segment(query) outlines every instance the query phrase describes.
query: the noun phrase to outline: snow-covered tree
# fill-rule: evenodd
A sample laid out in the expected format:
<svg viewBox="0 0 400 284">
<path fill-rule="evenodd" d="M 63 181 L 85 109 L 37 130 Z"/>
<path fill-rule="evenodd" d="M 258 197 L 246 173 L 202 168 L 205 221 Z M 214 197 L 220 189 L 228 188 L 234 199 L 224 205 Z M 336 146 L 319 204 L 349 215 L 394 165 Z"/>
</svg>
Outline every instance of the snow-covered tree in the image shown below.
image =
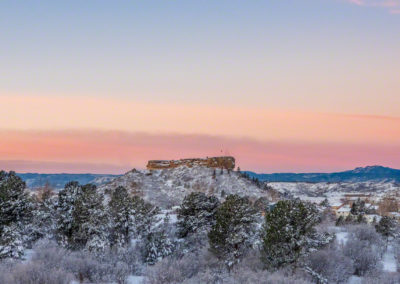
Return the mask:
<svg viewBox="0 0 400 284">
<path fill-rule="evenodd" d="M 266 214 L 262 233 L 263 237 L 262 244 L 262 259 L 266 266 L 271 269 L 276 269 L 287 264 L 292 264 L 296 262 L 300 256 L 313 246 L 325 243 L 323 240 L 319 241 L 319 236 L 315 231 L 314 226 L 321 220 L 317 208 L 313 204 L 300 201 L 299 199 L 291 200 L 279 201 L 273 209 Z"/>
<path fill-rule="evenodd" d="M 19 257 L 22 253 L 24 240 L 23 235 L 24 235 L 23 231 L 26 224 L 29 224 L 32 216 L 32 201 L 25 189 L 26 186 L 24 181 L 15 174 L 15 172 L 8 172 L 0 171 L 0 258 L 11 257 Z"/>
<path fill-rule="evenodd" d="M 96 186 L 89 184 L 83 186 L 76 182 L 69 182 L 59 194 L 59 198 L 57 212 L 57 228 L 59 240 L 63 245 L 73 249 L 87 249 L 91 251 L 103 251 L 108 245 L 109 224 L 108 215 L 104 207 L 104 195 L 96 191 Z"/>
<path fill-rule="evenodd" d="M 3 226 L 2 229 L 0 239 L 0 259 L 5 258 L 11 257 L 12 258 L 18 258 L 22 256 L 24 250 L 23 241 L 23 237 L 21 233 L 19 228 L 15 225 L 10 225 L 12 226 Z"/>
<path fill-rule="evenodd" d="M 57 212 L 57 220 L 56 224 L 57 236 L 58 240 L 62 245 L 67 246 L 71 240 L 73 235 L 76 228 L 74 221 L 74 214 L 77 201 L 81 196 L 83 194 L 82 190 L 82 186 L 77 182 L 70 182 L 65 185 L 64 189 L 60 191 L 58 195 Z"/>
<path fill-rule="evenodd" d="M 35 241 L 41 238 L 52 239 L 54 236 L 56 223 L 54 217 L 56 213 L 56 207 L 55 209 L 57 198 L 56 200 L 55 195 L 52 189 L 48 187 L 46 187 L 39 192 L 35 199 L 33 212 L 32 221 L 30 225 L 28 225 L 29 233 L 31 237 L 31 241 Z"/>
<path fill-rule="evenodd" d="M 174 248 L 174 244 L 168 239 L 163 231 L 159 231 L 157 232 L 152 232 L 148 233 L 144 241 L 144 245 L 143 258 L 145 262 L 151 265 L 172 254 Z"/>
<path fill-rule="evenodd" d="M 82 195 L 76 201 L 75 208 L 73 214 L 74 230 L 72 237 L 72 245 L 78 248 L 82 247 L 88 249 L 89 251 L 100 252 L 104 251 L 109 245 L 108 239 L 109 231 L 109 222 L 108 215 L 104 207 L 104 195 L 96 191 L 96 185 L 89 184 L 82 187 Z"/>
<path fill-rule="evenodd" d="M 134 215 L 134 204 L 132 198 L 125 187 L 120 186 L 115 189 L 111 194 L 111 199 L 109 203 L 110 214 L 111 220 L 111 243 L 113 247 L 121 247 L 125 246 L 129 244 L 131 235 L 135 228 L 134 218 L 133 213 Z"/>
<path fill-rule="evenodd" d="M 200 192 L 195 192 L 186 196 L 183 201 L 178 211 L 178 221 L 177 225 L 178 229 L 178 235 L 183 238 L 187 236 L 188 234 L 197 232 L 200 229 L 209 227 L 215 223 L 215 214 L 218 207 L 220 203 L 216 197 L 212 196 L 208 197 L 204 193 Z"/>
<path fill-rule="evenodd" d="M 362 199 L 361 201 L 359 198 L 352 204 L 351 210 L 351 214 L 355 215 L 364 214 L 365 212 L 365 203 Z"/>
<path fill-rule="evenodd" d="M 379 222 L 375 227 L 377 232 L 379 233 L 387 239 L 390 237 L 391 237 L 395 236 L 397 223 L 394 219 L 387 216 L 383 216 Z"/>
<path fill-rule="evenodd" d="M 135 225 L 135 234 L 140 237 L 145 237 L 153 230 L 154 226 L 158 221 L 157 215 L 160 211 L 159 208 L 145 201 L 141 198 L 137 196 L 132 197 L 133 208 L 131 216 Z"/>
<path fill-rule="evenodd" d="M 235 195 L 229 195 L 216 212 L 216 221 L 208 235 L 209 239 L 210 249 L 218 258 L 224 260 L 225 264 L 230 268 L 239 261 L 244 254 L 246 249 L 252 246 L 256 230 L 256 220 L 257 212 L 252 206 L 248 198 Z"/>
</svg>

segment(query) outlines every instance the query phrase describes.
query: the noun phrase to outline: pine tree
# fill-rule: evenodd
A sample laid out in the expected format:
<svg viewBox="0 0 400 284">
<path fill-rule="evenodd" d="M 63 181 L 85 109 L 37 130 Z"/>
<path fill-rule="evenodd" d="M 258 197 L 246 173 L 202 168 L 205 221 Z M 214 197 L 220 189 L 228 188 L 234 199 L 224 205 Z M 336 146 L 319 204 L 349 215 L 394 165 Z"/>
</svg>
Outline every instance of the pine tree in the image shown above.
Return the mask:
<svg viewBox="0 0 400 284">
<path fill-rule="evenodd" d="M 324 243 L 315 240 L 315 231 L 314 227 L 319 221 L 318 211 L 314 205 L 309 203 L 304 203 L 298 200 L 291 200 L 279 201 L 273 209 L 266 214 L 262 235 L 263 235 L 262 246 L 262 259 L 266 266 L 271 269 L 276 269 L 284 265 L 296 263 L 299 257 L 311 246 L 318 243 Z"/>
<path fill-rule="evenodd" d="M 15 174 L 15 172 L 11 172 L 7 173 L 3 171 L 0 171 L 0 258 L 11 257 L 20 257 L 22 253 L 24 243 L 25 243 L 24 233 L 25 225 L 30 223 L 32 216 L 32 201 L 25 189 L 26 186 L 24 181 Z"/>
<path fill-rule="evenodd" d="M 44 188 L 46 189 L 42 190 L 35 200 L 32 221 L 30 228 L 31 232 L 30 233 L 32 241 L 35 241 L 41 238 L 45 238 L 50 239 L 54 237 L 55 231 L 55 226 L 56 226 L 54 217 L 56 213 L 56 199 L 53 191 L 49 188 Z"/>
<path fill-rule="evenodd" d="M 387 239 L 390 237 L 394 237 L 396 232 L 396 228 L 397 224 L 395 220 L 394 219 L 387 216 L 383 216 L 379 222 L 375 227 L 376 231 L 386 238 Z"/>
<path fill-rule="evenodd" d="M 363 214 L 361 215 L 365 214 L 365 202 L 361 200 L 358 198 L 352 205 L 351 211 L 350 212 L 351 214 L 357 216 L 355 215 Z"/>
<path fill-rule="evenodd" d="M 327 198 L 325 198 L 320 204 L 320 206 L 327 207 L 331 206 L 330 205 L 329 202 Z"/>
<path fill-rule="evenodd" d="M 109 245 L 108 241 L 109 225 L 109 220 L 103 204 L 104 202 L 104 196 L 97 192 L 96 185 L 89 184 L 82 187 L 82 195 L 76 201 L 75 208 L 73 214 L 73 224 L 74 231 L 71 240 L 74 248 L 84 248 L 94 252 L 103 252 Z"/>
<path fill-rule="evenodd" d="M 135 225 L 135 232 L 136 236 L 143 238 L 147 236 L 152 230 L 154 226 L 158 221 L 157 214 L 159 214 L 160 210 L 159 208 L 145 201 L 141 198 L 137 196 L 132 197 L 133 206 L 133 210 L 131 215 L 132 221 Z"/>
<path fill-rule="evenodd" d="M 361 214 L 358 214 L 356 221 L 358 223 L 367 223 L 367 221 L 363 214 L 359 213 Z"/>
<path fill-rule="evenodd" d="M 81 196 L 83 194 L 82 190 L 82 186 L 77 182 L 70 182 L 65 185 L 64 189 L 59 192 L 58 196 L 56 229 L 57 233 L 57 238 L 60 244 L 67 246 L 72 242 L 72 237 L 76 228 L 74 220 L 74 214 L 77 201 Z"/>
<path fill-rule="evenodd" d="M 3 171 L 0 171 L 0 227 L 9 225 L 13 223 L 26 221 L 30 218 L 31 214 L 32 206 L 31 201 L 28 194 L 25 190 L 26 185 L 24 181 L 13 172 L 7 173 Z"/>
<path fill-rule="evenodd" d="M 215 214 L 218 207 L 220 203 L 217 198 L 213 196 L 207 197 L 204 193 L 200 192 L 195 192 L 186 196 L 183 201 L 178 211 L 178 220 L 177 224 L 178 232 L 179 237 L 183 238 L 187 236 L 188 234 L 197 232 L 200 229 L 206 229 L 215 223 Z"/>
<path fill-rule="evenodd" d="M 168 239 L 163 231 L 159 231 L 157 232 L 151 232 L 146 236 L 144 246 L 143 257 L 145 262 L 151 265 L 155 264 L 155 263 L 163 258 L 172 254 L 174 246 L 172 242 Z"/>
<path fill-rule="evenodd" d="M 134 213 L 134 204 L 132 198 L 129 194 L 126 188 L 119 186 L 112 192 L 111 197 L 109 204 L 111 219 L 111 225 L 112 229 L 111 238 L 112 246 L 118 247 L 122 247 L 128 245 L 130 241 L 130 238 L 134 232 L 135 229 L 134 216 L 132 216 Z"/>
<path fill-rule="evenodd" d="M 341 226 L 345 224 L 345 220 L 343 216 L 339 216 L 339 217 L 336 221 L 335 225 L 337 226 Z"/>
<path fill-rule="evenodd" d="M 12 258 L 18 258 L 22 256 L 24 250 L 22 234 L 20 232 L 20 228 L 19 228 L 15 225 L 8 226 L 7 224 L 7 226 L 3 226 L 2 229 L 0 239 L 0 259 L 5 258 L 11 257 Z"/>
<path fill-rule="evenodd" d="M 255 210 L 248 199 L 237 195 L 229 195 L 218 209 L 215 216 L 216 221 L 208 235 L 211 252 L 215 254 L 218 258 L 223 259 L 229 269 L 242 258 L 247 248 L 251 247 L 255 235 L 256 217 L 257 214 Z"/>
</svg>

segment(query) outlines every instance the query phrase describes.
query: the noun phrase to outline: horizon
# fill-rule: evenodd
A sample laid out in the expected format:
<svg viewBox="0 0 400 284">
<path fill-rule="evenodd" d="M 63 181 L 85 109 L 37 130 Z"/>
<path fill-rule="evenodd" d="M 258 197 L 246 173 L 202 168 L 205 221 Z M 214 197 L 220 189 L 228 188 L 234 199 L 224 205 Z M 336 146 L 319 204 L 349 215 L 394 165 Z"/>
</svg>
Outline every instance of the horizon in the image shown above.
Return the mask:
<svg viewBox="0 0 400 284">
<path fill-rule="evenodd" d="M 0 170 L 21 172 L 110 173 L 123 173 L 130 169 L 145 167 L 146 160 L 227 155 L 235 156 L 241 168 L 263 173 L 302 172 L 332 172 L 379 164 L 394 168 L 400 168 L 400 43 L 400 0 L 386 1 L 353 0 L 255 1 L 153 1 L 42 1 L 18 2 L 7 0 L 0 3 L 0 19 L 3 43 L 0 47 L 0 103 L 2 107 L 0 121 Z"/>
<path fill-rule="evenodd" d="M 363 169 L 371 167 L 378 167 L 395 170 L 400 170 L 400 169 L 393 168 L 381 165 L 365 165 L 367 166 L 354 167 L 356 168 L 348 169 L 343 169 L 335 171 L 327 172 L 257 172 L 250 170 L 245 169 L 241 169 L 242 172 L 251 172 L 259 175 L 266 174 L 268 175 L 273 174 L 326 174 L 342 172 L 351 171 L 361 168 Z M 79 173 L 69 172 L 51 172 L 53 173 L 47 172 L 21 172 L 13 171 L 19 174 L 28 174 L 51 175 L 104 175 L 121 176 L 130 171 L 133 169 L 144 171 L 147 168 L 133 168 L 131 169 L 126 171 L 122 173 L 103 173 L 83 172 Z M 9 170 L 12 171 L 14 170 Z"/>
</svg>

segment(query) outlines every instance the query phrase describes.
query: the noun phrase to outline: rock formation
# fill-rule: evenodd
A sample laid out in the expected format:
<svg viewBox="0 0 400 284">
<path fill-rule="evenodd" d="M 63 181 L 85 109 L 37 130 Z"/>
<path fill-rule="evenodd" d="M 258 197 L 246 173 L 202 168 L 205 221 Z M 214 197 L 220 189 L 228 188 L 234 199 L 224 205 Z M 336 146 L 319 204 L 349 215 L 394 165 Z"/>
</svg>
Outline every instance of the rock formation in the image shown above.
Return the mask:
<svg viewBox="0 0 400 284">
<path fill-rule="evenodd" d="M 211 168 L 221 168 L 229 170 L 233 170 L 235 167 L 235 158 L 230 156 L 224 156 L 220 157 L 213 157 L 202 159 L 197 158 L 191 159 L 169 160 L 150 160 L 147 165 L 148 170 L 168 169 L 175 168 L 181 166 L 193 167 L 196 166 L 203 166 Z"/>
</svg>

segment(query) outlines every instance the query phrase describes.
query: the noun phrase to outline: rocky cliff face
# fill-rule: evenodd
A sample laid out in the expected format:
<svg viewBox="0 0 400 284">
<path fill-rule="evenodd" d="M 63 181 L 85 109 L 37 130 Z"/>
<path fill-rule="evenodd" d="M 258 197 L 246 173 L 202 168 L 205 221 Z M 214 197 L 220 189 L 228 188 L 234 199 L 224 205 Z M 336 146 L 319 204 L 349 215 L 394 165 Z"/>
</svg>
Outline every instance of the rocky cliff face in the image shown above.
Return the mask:
<svg viewBox="0 0 400 284">
<path fill-rule="evenodd" d="M 196 166 L 202 166 L 210 168 L 220 168 L 228 170 L 233 170 L 235 167 L 235 161 L 234 157 L 226 156 L 220 157 L 214 157 L 203 159 L 192 159 L 170 160 L 152 160 L 148 162 L 147 167 L 148 170 L 169 169 L 176 168 L 181 166 L 185 166 L 190 168 Z"/>
</svg>

